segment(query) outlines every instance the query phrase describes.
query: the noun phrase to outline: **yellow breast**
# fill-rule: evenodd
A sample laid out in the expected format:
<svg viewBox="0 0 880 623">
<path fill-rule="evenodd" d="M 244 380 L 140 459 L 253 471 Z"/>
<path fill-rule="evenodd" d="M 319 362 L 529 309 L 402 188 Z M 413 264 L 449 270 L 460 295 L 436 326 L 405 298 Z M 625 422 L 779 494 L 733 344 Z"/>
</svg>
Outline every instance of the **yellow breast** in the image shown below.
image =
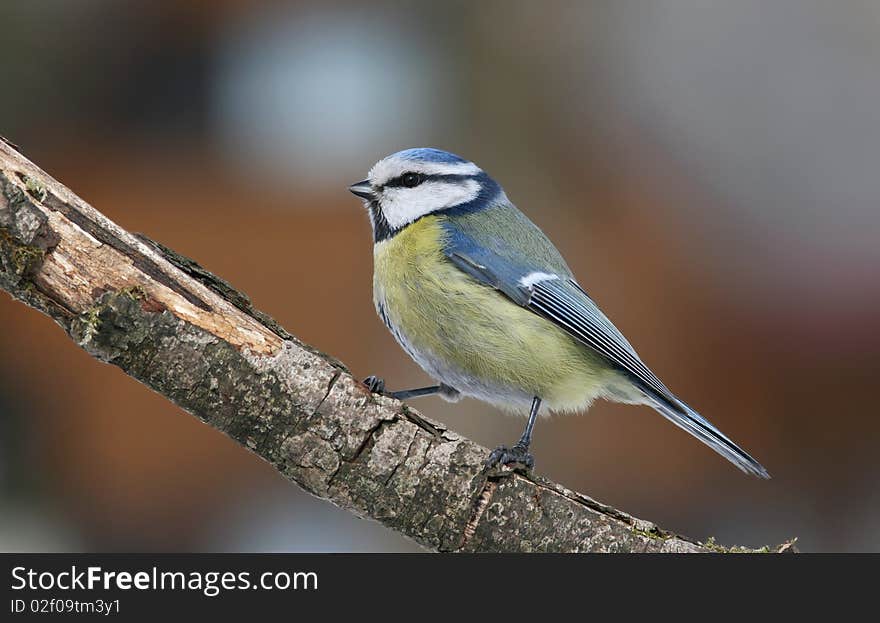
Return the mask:
<svg viewBox="0 0 880 623">
<path fill-rule="evenodd" d="M 455 267 L 443 256 L 444 232 L 441 217 L 428 215 L 389 239 L 376 243 L 374 250 L 374 302 L 400 343 L 429 374 L 465 393 L 502 406 L 512 406 L 519 409 L 537 394 L 553 410 L 576 410 L 587 406 L 602 390 L 613 374 L 599 358 L 551 322 L 514 303 L 494 289 L 480 284 Z"/>
</svg>

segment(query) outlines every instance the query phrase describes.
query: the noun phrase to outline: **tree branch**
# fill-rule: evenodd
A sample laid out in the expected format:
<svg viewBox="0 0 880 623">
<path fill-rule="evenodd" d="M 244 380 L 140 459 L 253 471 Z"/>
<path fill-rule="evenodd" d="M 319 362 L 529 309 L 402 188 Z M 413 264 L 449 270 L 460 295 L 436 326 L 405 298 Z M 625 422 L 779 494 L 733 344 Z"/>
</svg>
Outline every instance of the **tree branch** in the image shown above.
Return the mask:
<svg viewBox="0 0 880 623">
<path fill-rule="evenodd" d="M 0 140 L 0 288 L 52 318 L 73 340 L 93 356 L 114 365 L 263 458 L 287 478 L 313 494 L 363 517 L 375 519 L 430 549 L 440 551 L 695 552 L 725 550 L 711 543 L 701 544 L 670 533 L 544 479 L 504 469 L 485 474 L 482 463 L 488 451 L 395 400 L 370 394 L 340 363 L 302 343 L 253 307 L 247 297 L 194 263 L 149 240 L 124 231 L 18 153 L 10 143 Z M 789 542 L 776 551 L 794 549 Z"/>
</svg>

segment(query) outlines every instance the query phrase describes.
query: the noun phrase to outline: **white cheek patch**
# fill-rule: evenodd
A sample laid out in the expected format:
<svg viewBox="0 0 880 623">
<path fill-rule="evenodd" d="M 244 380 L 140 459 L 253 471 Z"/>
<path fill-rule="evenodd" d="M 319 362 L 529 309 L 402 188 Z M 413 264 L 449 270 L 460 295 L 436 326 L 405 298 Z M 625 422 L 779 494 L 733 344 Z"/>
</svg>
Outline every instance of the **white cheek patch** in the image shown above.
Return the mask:
<svg viewBox="0 0 880 623">
<path fill-rule="evenodd" d="M 519 281 L 519 285 L 525 288 L 531 288 L 536 284 L 544 281 L 553 280 L 557 280 L 559 279 L 558 275 L 535 271 L 523 276 Z"/>
<path fill-rule="evenodd" d="M 471 162 L 453 163 L 420 162 L 396 158 L 389 158 L 378 162 L 369 172 L 368 178 L 373 186 L 381 186 L 390 180 L 394 179 L 407 172 L 415 172 L 426 176 L 437 175 L 459 175 L 466 176 L 479 174 L 482 170 Z"/>
<path fill-rule="evenodd" d="M 414 188 L 398 187 L 384 189 L 379 200 L 381 210 L 391 229 L 397 229 L 403 227 L 427 214 L 466 203 L 476 198 L 480 191 L 480 184 L 473 179 L 454 182 L 428 181 Z"/>
</svg>

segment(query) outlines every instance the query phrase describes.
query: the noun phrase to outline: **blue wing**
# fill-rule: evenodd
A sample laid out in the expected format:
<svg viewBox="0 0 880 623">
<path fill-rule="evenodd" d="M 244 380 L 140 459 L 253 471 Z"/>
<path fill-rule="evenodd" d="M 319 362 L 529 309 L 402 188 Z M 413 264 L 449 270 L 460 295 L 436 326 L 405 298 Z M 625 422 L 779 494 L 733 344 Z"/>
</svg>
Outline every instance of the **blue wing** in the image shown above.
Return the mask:
<svg viewBox="0 0 880 623">
<path fill-rule="evenodd" d="M 602 356 L 629 378 L 645 395 L 649 404 L 665 417 L 715 450 L 745 472 L 766 478 L 770 476 L 762 466 L 708 421 L 676 397 L 640 359 L 633 347 L 567 271 L 558 271 L 535 264 L 523 258 L 504 257 L 476 241 L 466 233 L 452 225 L 447 225 L 448 235 L 446 257 L 458 268 L 479 282 L 499 290 L 514 302 L 553 322 L 579 341 Z"/>
<path fill-rule="evenodd" d="M 493 251 L 478 244 L 462 232 L 455 232 L 446 246 L 446 255 L 453 264 L 478 281 L 499 290 L 515 302 L 554 322 L 574 337 L 600 354 L 618 367 L 634 376 L 657 393 L 671 400 L 673 396 L 657 377 L 642 362 L 631 345 L 571 276 L 557 274 L 549 269 L 501 257 Z M 536 278 L 529 282 L 529 276 L 545 275 L 544 279 Z"/>
</svg>

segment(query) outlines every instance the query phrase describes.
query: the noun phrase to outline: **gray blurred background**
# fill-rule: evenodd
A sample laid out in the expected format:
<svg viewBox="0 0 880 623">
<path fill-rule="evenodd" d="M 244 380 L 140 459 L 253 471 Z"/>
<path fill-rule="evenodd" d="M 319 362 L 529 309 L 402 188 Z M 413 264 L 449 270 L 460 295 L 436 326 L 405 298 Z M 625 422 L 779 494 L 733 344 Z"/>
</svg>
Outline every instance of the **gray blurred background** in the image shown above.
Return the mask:
<svg viewBox="0 0 880 623">
<path fill-rule="evenodd" d="M 411 146 L 437 146 L 473 159 L 505 185 L 508 195 L 554 239 L 585 286 L 667 384 L 764 463 L 775 477 L 769 483 L 750 479 L 646 408 L 597 403 L 586 417 L 555 417 L 538 423 L 534 445 L 539 473 L 689 537 L 750 545 L 776 543 L 795 535 L 807 551 L 880 550 L 880 424 L 873 396 L 880 349 L 880 5 L 875 1 L 648 0 L 589 2 L 282 2 L 231 0 L 8 0 L 0 5 L 0 133 L 21 146 L 27 155 L 125 228 L 157 239 L 229 280 L 292 332 L 343 361 L 358 375 L 381 374 L 394 389 L 426 382 L 373 314 L 370 291 L 371 241 L 367 217 L 345 188 L 385 154 Z M 0 550 L 415 551 L 415 546 L 387 530 L 301 493 L 252 455 L 109 366 L 99 365 L 74 346 L 53 323 L 3 295 L 0 309 Z M 516 440 L 523 423 L 472 400 L 454 405 L 426 398 L 415 406 L 487 446 Z"/>
</svg>

